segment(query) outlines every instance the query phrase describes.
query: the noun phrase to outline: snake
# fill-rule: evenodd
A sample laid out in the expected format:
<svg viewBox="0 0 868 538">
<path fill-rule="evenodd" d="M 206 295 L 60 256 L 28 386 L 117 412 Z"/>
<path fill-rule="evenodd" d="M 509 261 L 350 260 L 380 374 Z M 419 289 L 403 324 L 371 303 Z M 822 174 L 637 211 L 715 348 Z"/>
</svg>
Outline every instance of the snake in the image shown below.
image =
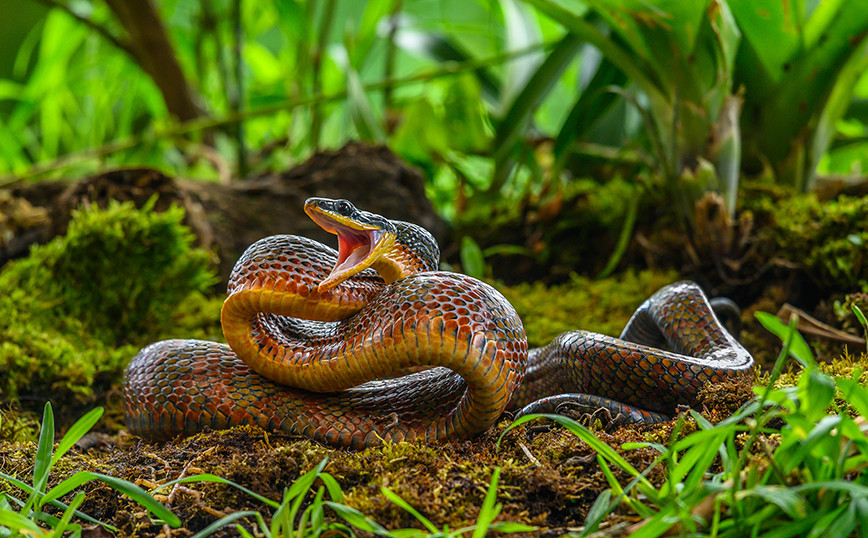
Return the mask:
<svg viewBox="0 0 868 538">
<path fill-rule="evenodd" d="M 668 421 L 681 406 L 696 406 L 702 387 L 742 376 L 752 368 L 753 358 L 720 321 L 702 289 L 690 280 L 671 284 L 654 293 L 635 312 L 618 338 L 581 330 L 563 333 L 546 346 L 529 350 L 524 325 L 510 302 L 491 285 L 465 274 L 439 270 L 440 250 L 434 237 L 422 227 L 362 210 L 343 199 L 309 198 L 303 210 L 322 229 L 338 237 L 338 250 L 299 235 L 276 235 L 254 242 L 234 265 L 220 317 L 226 344 L 199 340 L 166 340 L 144 347 L 131 361 L 124 374 L 124 415 L 129 432 L 154 442 L 247 424 L 353 450 L 401 440 L 435 443 L 472 437 L 493 426 L 503 415 L 556 412 L 566 404 L 588 413 L 604 412 L 624 424 Z"/>
</svg>

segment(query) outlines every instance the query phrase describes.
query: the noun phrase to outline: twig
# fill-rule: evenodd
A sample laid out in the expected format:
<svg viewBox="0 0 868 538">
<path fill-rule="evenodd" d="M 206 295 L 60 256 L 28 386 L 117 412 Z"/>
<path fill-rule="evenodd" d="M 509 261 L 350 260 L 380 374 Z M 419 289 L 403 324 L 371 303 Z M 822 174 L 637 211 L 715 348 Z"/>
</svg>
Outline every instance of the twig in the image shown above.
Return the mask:
<svg viewBox="0 0 868 538">
<path fill-rule="evenodd" d="M 531 462 L 535 466 L 539 468 L 542 466 L 538 460 L 523 443 L 519 441 L 518 444 L 520 448 L 525 455 Z"/>
</svg>

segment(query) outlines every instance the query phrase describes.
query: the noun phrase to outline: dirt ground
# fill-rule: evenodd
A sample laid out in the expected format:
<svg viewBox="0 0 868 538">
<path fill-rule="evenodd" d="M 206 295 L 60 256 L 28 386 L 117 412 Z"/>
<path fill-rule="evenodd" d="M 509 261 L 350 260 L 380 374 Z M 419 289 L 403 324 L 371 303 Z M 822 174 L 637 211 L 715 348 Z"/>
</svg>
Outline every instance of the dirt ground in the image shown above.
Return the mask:
<svg viewBox="0 0 868 538">
<path fill-rule="evenodd" d="M 457 528 L 475 523 L 495 466 L 501 468 L 497 499 L 504 506 L 498 519 L 538 526 L 538 536 L 558 536 L 581 527 L 587 514 L 600 492 L 609 487 L 592 449 L 570 432 L 543 419 L 507 431 L 498 447 L 498 439 L 510 423 L 507 419 L 477 438 L 439 446 L 399 443 L 353 452 L 324 447 L 308 440 L 243 426 L 153 445 L 122 432 L 116 435 L 90 433 L 51 471 L 50 486 L 83 469 L 131 480 L 150 492 L 170 480 L 210 472 L 279 502 L 286 486 L 327 457 L 326 471 L 336 479 L 344 493 L 344 502 L 387 528 L 422 527 L 411 514 L 393 504 L 381 493 L 380 486 L 388 486 L 439 527 Z M 118 528 L 121 536 L 185 536 L 199 531 L 222 516 L 237 510 L 257 510 L 269 519 L 272 509 L 240 490 L 220 483 L 192 483 L 155 493 L 155 497 L 171 509 L 184 523 L 178 530 L 153 523 L 143 509 L 108 486 L 94 481 L 86 486 L 87 498 L 80 511 Z M 703 415 L 719 421 L 751 397 L 749 380 L 733 385 L 712 387 L 703 394 Z M 602 440 L 617 448 L 626 442 L 649 441 L 667 443 L 676 422 L 638 427 L 624 427 L 608 431 L 597 419 L 591 426 Z M 0 446 L 0 471 L 26 479 L 31 476 L 36 447 L 32 444 Z M 635 468 L 645 469 L 658 455 L 651 449 L 619 450 Z M 619 514 L 602 526 L 610 534 L 623 534 L 636 519 Z M 658 484 L 664 480 L 662 466 L 650 472 L 649 480 Z M 696 428 L 688 418 L 681 429 L 683 435 Z M 217 535 L 236 536 L 235 526 L 229 526 Z M 630 480 L 628 476 L 615 474 L 622 484 Z M 103 531 L 92 525 L 89 532 L 100 535 Z M 252 531 L 251 520 L 243 524 Z"/>
</svg>

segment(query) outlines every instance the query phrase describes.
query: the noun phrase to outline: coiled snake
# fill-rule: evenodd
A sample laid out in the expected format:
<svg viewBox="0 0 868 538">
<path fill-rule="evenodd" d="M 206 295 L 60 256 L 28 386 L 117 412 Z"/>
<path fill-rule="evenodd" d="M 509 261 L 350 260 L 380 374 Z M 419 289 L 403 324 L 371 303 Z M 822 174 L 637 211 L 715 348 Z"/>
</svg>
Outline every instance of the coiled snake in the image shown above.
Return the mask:
<svg viewBox="0 0 868 538">
<path fill-rule="evenodd" d="M 694 405 L 701 386 L 743 374 L 752 367 L 753 359 L 720 324 L 701 290 L 695 283 L 683 282 L 662 288 L 638 309 L 619 338 L 582 331 L 565 332 L 546 347 L 528 351 L 524 326 L 510 303 L 491 286 L 462 274 L 438 271 L 439 250 L 433 237 L 423 228 L 356 209 L 348 201 L 311 198 L 304 209 L 319 226 L 339 237 L 339 251 L 302 237 L 284 235 L 266 238 L 251 245 L 234 267 L 220 318 L 228 345 L 196 340 L 169 340 L 150 345 L 138 353 L 126 371 L 124 389 L 126 422 L 131 432 L 154 440 L 247 423 L 308 437 L 337 446 L 360 448 L 388 440 L 416 439 L 435 441 L 469 436 L 487 429 L 507 410 L 547 412 L 567 401 L 589 411 L 603 409 L 622 422 L 658 422 L 679 405 Z M 667 344 L 674 352 L 657 349 Z"/>
</svg>

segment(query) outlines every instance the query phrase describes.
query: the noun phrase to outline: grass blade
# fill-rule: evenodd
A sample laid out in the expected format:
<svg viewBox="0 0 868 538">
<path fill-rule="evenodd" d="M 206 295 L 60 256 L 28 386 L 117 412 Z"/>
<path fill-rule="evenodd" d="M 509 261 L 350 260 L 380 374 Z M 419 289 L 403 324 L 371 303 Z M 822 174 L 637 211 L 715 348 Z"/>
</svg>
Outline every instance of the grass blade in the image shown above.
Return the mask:
<svg viewBox="0 0 868 538">
<path fill-rule="evenodd" d="M 30 509 L 34 506 L 45 487 L 51 466 L 54 437 L 54 420 L 52 408 L 50 402 L 46 402 L 44 408 L 43 419 L 39 436 L 36 455 L 34 463 L 33 480 L 33 487 L 24 509 L 24 513 L 29 513 Z"/>
<path fill-rule="evenodd" d="M 596 532 L 597 529 L 602 521 L 612 510 L 616 506 L 611 503 L 612 492 L 609 488 L 600 493 L 588 513 L 585 520 L 585 527 L 582 536 Z"/>
<path fill-rule="evenodd" d="M 561 41 L 556 44 L 545 60 L 527 81 L 510 105 L 500 124 L 494 140 L 493 151 L 495 159 L 501 159 L 508 154 L 523 132 L 528 121 L 539 104 L 552 88 L 568 65 L 575 57 L 582 42 L 577 37 L 568 33 Z"/>
<path fill-rule="evenodd" d="M 561 24 L 568 30 L 597 48 L 631 80 L 656 99 L 664 99 L 665 91 L 664 86 L 654 79 L 654 73 L 648 70 L 639 63 L 632 50 L 627 49 L 610 37 L 604 34 L 591 23 L 584 18 L 550 0 L 524 0 L 537 8 L 542 13 Z"/>
<path fill-rule="evenodd" d="M 325 501 L 323 504 L 329 507 L 333 510 L 345 521 L 354 527 L 364 531 L 379 534 L 386 534 L 388 531 L 376 522 L 368 518 L 358 510 L 340 503 L 329 501 Z"/>
<path fill-rule="evenodd" d="M 468 235 L 461 238 L 460 249 L 460 257 L 463 273 L 478 279 L 484 278 L 485 274 L 485 260 L 483 252 L 476 241 Z"/>
<path fill-rule="evenodd" d="M 866 332 L 866 338 L 868 338 L 868 320 L 865 315 L 859 307 L 855 304 L 853 304 L 852 309 L 855 315 L 860 323 L 863 327 Z"/>
<path fill-rule="evenodd" d="M 566 158 L 568 149 L 573 141 L 589 132 L 601 120 L 618 98 L 618 95 L 610 91 L 611 86 L 623 86 L 627 81 L 626 76 L 613 63 L 603 58 L 590 81 L 574 104 L 563 123 L 554 143 L 553 152 L 560 166 Z M 582 54 L 584 64 L 586 60 L 584 50 Z"/>
<path fill-rule="evenodd" d="M 498 124 L 492 151 L 495 161 L 495 177 L 489 190 L 494 193 L 501 188 L 508 177 L 510 168 L 507 164 L 515 146 L 526 131 L 526 127 L 536 109 L 574 58 L 581 44 L 580 39 L 572 34 L 567 34 L 553 49 L 531 77 L 521 89 Z"/>
<path fill-rule="evenodd" d="M 81 471 L 68 478 L 50 490 L 40 502 L 40 506 L 52 500 L 59 498 L 87 482 L 94 480 L 98 480 L 127 496 L 144 507 L 172 527 L 177 527 L 181 524 L 180 519 L 146 492 L 134 484 L 125 480 L 103 474 Z"/>
<path fill-rule="evenodd" d="M 33 536 L 41 536 L 46 532 L 26 517 L 12 510 L 6 509 L 0 509 L 0 525 L 7 527 L 14 532 L 17 533 L 25 530 L 30 532 Z"/>
<path fill-rule="evenodd" d="M 343 493 L 338 482 L 334 478 L 334 477 L 327 473 L 322 473 L 318 476 L 327 489 L 332 500 L 336 502 L 342 502 L 343 497 Z"/>
<path fill-rule="evenodd" d="M 0 472 L 0 477 L 15 486 L 30 494 L 34 491 L 33 487 L 7 474 Z M 114 532 L 118 532 L 116 528 L 108 524 L 77 510 L 75 515 L 79 518 L 94 524 L 99 525 Z M 56 500 L 52 500 L 48 503 L 65 511 L 68 507 L 66 504 Z M 22 507 L 25 506 L 25 503 L 11 496 L 6 495 L 7 498 L 11 499 Z M 4 508 L 1 503 L 0 508 Z"/>
<path fill-rule="evenodd" d="M 179 483 L 204 482 L 211 482 L 220 483 L 231 486 L 247 494 L 257 500 L 275 509 L 279 508 L 280 503 L 256 493 L 253 491 L 241 485 L 226 479 L 209 473 L 204 473 L 170 481 L 161 485 L 153 491 L 156 493 Z"/>
<path fill-rule="evenodd" d="M 472 538 L 483 538 L 486 534 L 490 525 L 500 512 L 500 507 L 495 505 L 497 494 L 497 487 L 500 471 L 500 467 L 496 467 L 493 472 L 490 484 L 480 510 L 476 528 L 473 533 Z"/>
<path fill-rule="evenodd" d="M 618 238 L 616 246 L 609 258 L 604 268 L 596 279 L 603 279 L 609 276 L 617 267 L 626 250 L 632 236 L 638 211 L 640 196 L 634 195 L 629 200 L 626 218 Z"/>
<path fill-rule="evenodd" d="M 357 72 L 352 66 L 346 64 L 347 103 L 350 114 L 360 139 L 364 141 L 377 142 L 383 142 L 386 137 L 381 123 L 376 116 Z"/>
<path fill-rule="evenodd" d="M 795 331 L 792 335 L 789 345 L 789 352 L 803 367 L 816 366 L 810 347 L 799 332 Z M 790 327 L 774 315 L 764 312 L 756 312 L 755 316 L 760 323 L 770 332 L 779 338 L 782 342 L 786 342 L 790 335 Z"/>
<path fill-rule="evenodd" d="M 328 458 L 324 458 L 316 467 L 302 475 L 291 484 L 287 491 L 286 496 L 290 499 L 296 498 L 297 496 L 306 494 L 313 484 L 317 477 L 322 471 L 327 463 Z"/>
<path fill-rule="evenodd" d="M 641 475 L 632 465 L 610 446 L 599 439 L 587 428 L 574 420 L 560 415 L 544 414 L 533 414 L 520 417 L 507 427 L 501 435 L 497 443 L 498 448 L 505 434 L 510 430 L 524 423 L 541 417 L 551 419 L 566 428 L 588 444 L 600 455 L 604 457 L 632 476 L 637 477 Z M 649 481 L 643 478 L 642 483 L 648 487 L 653 489 Z"/>
<path fill-rule="evenodd" d="M 503 533 L 526 533 L 538 531 L 538 527 L 523 524 L 514 522 L 504 521 L 499 521 L 491 524 L 488 528 L 492 531 Z"/>
<path fill-rule="evenodd" d="M 71 519 L 77 509 L 82 503 L 86 496 L 84 492 L 77 492 L 72 501 L 58 523 L 54 527 L 53 532 L 58 536 L 62 536 L 68 526 Z"/>
<path fill-rule="evenodd" d="M 402 498 L 386 486 L 381 486 L 381 490 L 384 495 L 395 504 L 412 515 L 432 533 L 437 533 L 438 529 L 433 525 L 431 521 L 426 518 Z"/>
<path fill-rule="evenodd" d="M 868 417 L 868 391 L 859 381 L 858 374 L 851 378 L 837 378 L 836 383 L 839 389 L 844 395 L 849 405 L 856 409 L 862 416 Z"/>
<path fill-rule="evenodd" d="M 50 402 L 45 402 L 43 418 L 37 448 L 36 458 L 34 463 L 33 480 L 34 487 L 44 483 L 47 478 L 51 466 L 54 435 L 54 420 L 52 408 Z"/>
<path fill-rule="evenodd" d="M 104 411 L 102 407 L 97 407 L 86 414 L 76 421 L 63 437 L 56 450 L 50 464 L 54 464 L 92 428 L 101 417 Z"/>
<path fill-rule="evenodd" d="M 258 512 L 252 511 L 238 511 L 227 515 L 219 519 L 197 533 L 192 538 L 203 538 L 209 536 L 225 526 L 244 517 L 257 517 L 261 519 L 263 517 Z"/>
<path fill-rule="evenodd" d="M 739 492 L 735 497 L 739 499 L 750 496 L 755 496 L 760 498 L 779 507 L 783 512 L 793 519 L 797 519 L 805 516 L 807 512 L 807 502 L 791 489 L 781 486 L 773 486 L 775 485 L 764 486 L 760 485 L 753 488 Z"/>
<path fill-rule="evenodd" d="M 281 503 L 277 510 L 273 513 L 270 527 L 266 530 L 265 534 L 272 536 L 279 536 L 283 528 L 283 535 L 292 535 L 292 523 L 293 519 L 289 514 L 291 496 L 290 498 L 286 489 Z"/>
</svg>

